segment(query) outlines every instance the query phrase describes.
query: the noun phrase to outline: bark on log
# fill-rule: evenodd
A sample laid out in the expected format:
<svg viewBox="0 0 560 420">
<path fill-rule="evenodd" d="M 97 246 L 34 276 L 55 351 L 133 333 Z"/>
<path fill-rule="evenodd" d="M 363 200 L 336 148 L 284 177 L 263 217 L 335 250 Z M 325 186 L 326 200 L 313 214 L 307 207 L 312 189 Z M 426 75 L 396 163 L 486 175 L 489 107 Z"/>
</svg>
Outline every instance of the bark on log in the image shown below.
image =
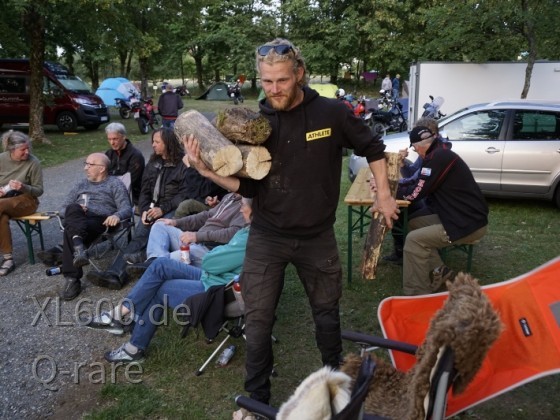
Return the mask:
<svg viewBox="0 0 560 420">
<path fill-rule="evenodd" d="M 250 178 L 258 180 L 262 179 L 269 173 L 271 166 L 271 158 L 270 154 L 266 148 L 261 146 L 245 145 L 239 144 L 238 147 L 241 151 L 243 163 L 243 167 L 236 175 L 240 177 Z"/>
<path fill-rule="evenodd" d="M 271 132 L 270 122 L 259 113 L 243 107 L 235 107 L 219 112 L 214 122 L 217 129 L 227 138 L 234 143 L 239 142 L 247 143 L 256 145 L 261 144 L 268 138 Z"/>
<path fill-rule="evenodd" d="M 372 218 L 369 230 L 364 245 L 364 250 L 361 269 L 363 278 L 371 280 L 376 279 L 376 272 L 378 261 L 380 256 L 381 248 L 387 229 L 384 217 L 381 213 L 375 213 Z M 385 153 L 387 164 L 387 170 L 390 190 L 393 197 L 395 197 L 397 192 L 398 182 L 400 175 L 400 159 L 398 153 Z"/>
<path fill-rule="evenodd" d="M 237 173 L 243 166 L 242 158 L 240 150 L 218 131 L 202 114 L 195 110 L 189 110 L 179 115 L 175 123 L 175 133 L 180 140 L 185 136 L 194 135 L 198 140 L 200 145 L 201 157 L 208 167 L 221 176 L 228 176 Z"/>
</svg>

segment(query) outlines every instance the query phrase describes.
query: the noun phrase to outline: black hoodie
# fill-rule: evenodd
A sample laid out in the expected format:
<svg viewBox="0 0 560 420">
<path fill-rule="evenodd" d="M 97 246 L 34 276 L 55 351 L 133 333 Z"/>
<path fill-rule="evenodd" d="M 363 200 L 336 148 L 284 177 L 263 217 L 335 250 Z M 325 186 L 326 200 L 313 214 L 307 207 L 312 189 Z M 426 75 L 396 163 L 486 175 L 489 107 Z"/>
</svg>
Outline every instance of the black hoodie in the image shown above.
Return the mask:
<svg viewBox="0 0 560 420">
<path fill-rule="evenodd" d="M 385 146 L 379 138 L 374 138 L 369 128 L 340 101 L 322 97 L 315 91 L 305 86 L 303 103 L 288 111 L 277 111 L 270 107 L 265 98 L 260 103 L 260 109 L 263 116 L 269 120 L 272 128 L 272 133 L 263 145 L 268 149 L 272 158 L 272 165 L 269 174 L 261 180 L 241 179 L 238 193 L 246 197 L 254 197 L 252 227 L 296 238 L 312 237 L 332 227 L 335 221 L 335 214 L 339 198 L 343 148 L 354 149 L 356 154 L 367 158 L 368 162 L 383 159 Z"/>
</svg>

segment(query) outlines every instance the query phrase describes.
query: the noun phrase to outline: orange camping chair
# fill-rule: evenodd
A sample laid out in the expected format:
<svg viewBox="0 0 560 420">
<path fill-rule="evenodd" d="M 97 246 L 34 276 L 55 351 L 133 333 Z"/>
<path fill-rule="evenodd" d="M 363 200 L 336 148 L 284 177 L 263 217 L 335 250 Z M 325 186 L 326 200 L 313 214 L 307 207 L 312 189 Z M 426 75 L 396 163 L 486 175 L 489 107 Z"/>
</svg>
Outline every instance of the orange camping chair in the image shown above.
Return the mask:
<svg viewBox="0 0 560 420">
<path fill-rule="evenodd" d="M 456 395 L 448 394 L 446 416 L 451 416 L 524 384 L 545 376 L 560 373 L 560 257 L 558 257 L 526 274 L 510 280 L 482 287 L 483 292 L 488 296 L 493 306 L 499 314 L 505 329 L 490 349 L 479 371 L 463 393 Z M 449 292 L 439 294 L 408 297 L 392 297 L 382 300 L 378 310 L 378 316 L 384 336 L 388 339 L 418 345 L 424 340 L 431 318 L 442 306 Z M 407 371 L 415 362 L 415 356 L 390 349 L 391 358 L 395 367 L 401 371 Z"/>
</svg>

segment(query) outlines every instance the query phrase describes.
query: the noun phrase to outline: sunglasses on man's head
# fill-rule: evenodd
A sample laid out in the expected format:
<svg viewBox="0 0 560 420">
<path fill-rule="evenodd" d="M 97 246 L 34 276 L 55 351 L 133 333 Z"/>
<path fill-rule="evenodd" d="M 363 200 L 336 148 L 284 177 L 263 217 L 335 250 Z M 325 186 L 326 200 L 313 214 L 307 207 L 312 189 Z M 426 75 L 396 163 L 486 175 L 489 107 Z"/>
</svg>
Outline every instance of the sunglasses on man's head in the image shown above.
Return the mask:
<svg viewBox="0 0 560 420">
<path fill-rule="evenodd" d="M 274 50 L 277 54 L 281 55 L 285 55 L 289 53 L 290 51 L 295 53 L 293 47 L 289 45 L 281 44 L 279 45 L 266 45 L 260 46 L 257 50 L 258 54 L 261 56 L 265 56 L 272 50 Z"/>
</svg>

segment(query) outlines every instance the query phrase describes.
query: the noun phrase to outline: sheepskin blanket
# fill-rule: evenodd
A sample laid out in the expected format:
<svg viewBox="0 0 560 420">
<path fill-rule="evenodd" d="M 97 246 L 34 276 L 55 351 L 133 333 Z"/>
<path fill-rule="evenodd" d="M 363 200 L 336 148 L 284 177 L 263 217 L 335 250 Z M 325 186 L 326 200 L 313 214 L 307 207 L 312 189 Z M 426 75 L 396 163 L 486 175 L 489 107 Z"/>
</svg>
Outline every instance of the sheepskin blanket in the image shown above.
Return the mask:
<svg viewBox="0 0 560 420">
<path fill-rule="evenodd" d="M 351 396 L 351 387 L 352 379 L 348 375 L 341 372 L 334 371 L 328 367 L 324 367 L 307 377 L 298 387 L 292 396 L 280 408 L 277 416 L 277 420 L 326 420 L 342 410 L 349 403 Z"/>
<path fill-rule="evenodd" d="M 487 297 L 481 290 L 477 280 L 464 273 L 459 273 L 453 282 L 447 282 L 449 296 L 444 305 L 432 318 L 425 340 L 417 351 L 415 365 L 406 373 L 398 371 L 389 363 L 382 359 L 376 358 L 377 367 L 365 403 L 365 412 L 396 419 L 425 419 L 424 401 L 430 387 L 430 376 L 441 349 L 449 345 L 455 354 L 454 368 L 458 371 L 452 389 L 455 394 L 463 392 L 479 370 L 488 351 L 502 331 L 502 323 Z M 348 355 L 340 370 L 355 379 L 358 374 L 362 359 L 356 355 Z"/>
</svg>

